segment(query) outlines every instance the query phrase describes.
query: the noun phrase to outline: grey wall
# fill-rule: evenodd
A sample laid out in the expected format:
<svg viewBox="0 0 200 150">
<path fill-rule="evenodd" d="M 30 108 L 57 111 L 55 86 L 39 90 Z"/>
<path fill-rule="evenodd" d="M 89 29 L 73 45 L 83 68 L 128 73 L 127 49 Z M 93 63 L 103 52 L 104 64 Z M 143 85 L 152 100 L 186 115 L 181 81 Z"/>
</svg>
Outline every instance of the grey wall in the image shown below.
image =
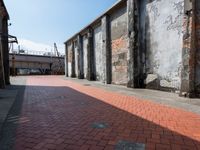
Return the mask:
<svg viewBox="0 0 200 150">
<path fill-rule="evenodd" d="M 144 7 L 146 12 L 146 45 L 146 64 L 147 78 L 146 83 L 150 85 L 154 82 L 158 83 L 157 84 L 157 88 L 163 88 L 161 87 L 180 89 L 181 75 L 182 45 L 183 35 L 182 31 L 184 4 L 184 0 L 154 0 L 151 2 L 147 3 L 146 7 Z M 154 85 L 155 88 L 155 84 Z"/>
<path fill-rule="evenodd" d="M 75 74 L 77 78 L 78 75 L 78 59 L 79 61 L 78 56 L 78 49 L 77 42 L 78 41 L 74 42 L 74 46 L 75 56 Z"/>
<path fill-rule="evenodd" d="M 87 76 L 88 68 L 88 62 L 87 58 L 88 60 L 87 50 L 88 44 L 88 40 L 87 35 L 84 35 L 83 38 L 83 58 L 84 72 L 84 78 L 88 77 Z"/>
<path fill-rule="evenodd" d="M 69 44 L 68 47 L 68 74 L 70 78 L 72 75 L 72 44 Z"/>
<path fill-rule="evenodd" d="M 110 22 L 111 36 L 111 40 L 112 58 L 112 83 L 117 84 L 126 85 L 128 80 L 127 69 L 128 71 L 128 64 L 127 60 L 128 52 L 128 45 L 127 26 L 127 9 L 128 8 L 124 7 L 115 12 L 110 16 L 111 24 Z"/>
<path fill-rule="evenodd" d="M 96 80 L 99 81 L 103 81 L 104 70 L 103 69 L 104 65 L 103 67 L 103 57 L 106 57 L 102 55 L 102 33 L 101 26 L 99 26 L 95 28 L 94 31 L 94 56 L 95 70 Z"/>
</svg>

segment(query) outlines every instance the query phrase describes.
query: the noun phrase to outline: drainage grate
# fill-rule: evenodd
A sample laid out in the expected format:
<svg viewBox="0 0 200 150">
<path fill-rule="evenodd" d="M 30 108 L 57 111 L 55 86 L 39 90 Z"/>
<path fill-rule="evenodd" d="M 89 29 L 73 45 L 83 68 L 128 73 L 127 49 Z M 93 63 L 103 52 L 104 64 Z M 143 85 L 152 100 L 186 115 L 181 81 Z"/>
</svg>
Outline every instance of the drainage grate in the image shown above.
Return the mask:
<svg viewBox="0 0 200 150">
<path fill-rule="evenodd" d="M 92 128 L 97 129 L 103 129 L 108 128 L 108 124 L 106 123 L 93 123 L 91 126 Z"/>
<path fill-rule="evenodd" d="M 145 144 L 138 143 L 127 141 L 125 141 L 121 140 L 121 142 L 120 140 L 116 146 L 115 145 L 115 150 L 145 150 Z"/>
</svg>

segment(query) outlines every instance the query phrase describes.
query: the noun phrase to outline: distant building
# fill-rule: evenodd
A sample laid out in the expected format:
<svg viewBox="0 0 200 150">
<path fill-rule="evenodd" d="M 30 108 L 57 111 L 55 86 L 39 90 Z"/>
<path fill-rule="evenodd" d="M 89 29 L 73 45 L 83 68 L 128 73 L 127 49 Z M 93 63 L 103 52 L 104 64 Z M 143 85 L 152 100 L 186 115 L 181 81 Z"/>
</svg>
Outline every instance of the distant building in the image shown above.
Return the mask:
<svg viewBox="0 0 200 150">
<path fill-rule="evenodd" d="M 6 84 L 10 84 L 9 73 L 9 54 L 8 37 L 8 25 L 9 15 L 6 8 L 4 3 L 3 0 L 0 0 L 0 88 L 4 88 Z"/>
</svg>

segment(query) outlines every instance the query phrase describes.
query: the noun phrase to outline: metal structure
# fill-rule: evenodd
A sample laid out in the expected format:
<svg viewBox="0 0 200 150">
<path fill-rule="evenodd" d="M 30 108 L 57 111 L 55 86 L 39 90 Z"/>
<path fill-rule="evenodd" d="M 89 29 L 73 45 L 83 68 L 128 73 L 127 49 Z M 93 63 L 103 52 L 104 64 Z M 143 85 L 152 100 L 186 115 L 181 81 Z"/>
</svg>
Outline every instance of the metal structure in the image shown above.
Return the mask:
<svg viewBox="0 0 200 150">
<path fill-rule="evenodd" d="M 58 59 L 57 58 L 58 64 L 57 62 L 58 66 L 54 66 L 58 68 L 54 70 L 56 71 L 51 73 L 55 74 L 64 74 L 63 69 L 64 71 L 64 65 L 61 60 L 62 57 L 60 57 L 60 54 L 58 50 L 57 45 L 58 44 L 54 43 L 54 49 L 55 55 L 56 55 Z"/>
<path fill-rule="evenodd" d="M 12 66 L 12 70 L 10 70 L 10 74 L 13 75 L 15 75 L 16 74 L 15 69 L 16 71 L 15 66 L 15 54 L 13 53 L 14 47 L 14 43 L 15 43 L 19 44 L 18 43 L 17 37 L 10 35 L 8 35 L 9 50 L 10 53 L 11 51 L 12 55 L 12 60 L 11 64 Z"/>
</svg>

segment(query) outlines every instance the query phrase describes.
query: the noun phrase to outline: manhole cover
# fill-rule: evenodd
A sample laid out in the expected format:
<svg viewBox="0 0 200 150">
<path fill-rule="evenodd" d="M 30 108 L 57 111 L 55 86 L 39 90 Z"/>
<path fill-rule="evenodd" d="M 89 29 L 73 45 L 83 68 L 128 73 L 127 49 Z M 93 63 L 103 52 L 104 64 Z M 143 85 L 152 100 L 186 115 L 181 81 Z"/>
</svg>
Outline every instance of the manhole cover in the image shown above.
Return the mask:
<svg viewBox="0 0 200 150">
<path fill-rule="evenodd" d="M 89 84 L 84 84 L 84 86 L 92 86 Z"/>
<path fill-rule="evenodd" d="M 104 123 L 94 123 L 90 126 L 92 126 L 92 128 L 99 129 L 104 129 L 108 127 L 108 124 Z"/>
<path fill-rule="evenodd" d="M 121 140 L 121 142 L 120 140 L 116 146 L 115 145 L 115 150 L 145 150 L 145 144 L 138 143 L 127 141 L 125 141 Z"/>
<path fill-rule="evenodd" d="M 66 97 L 65 96 L 61 96 L 58 98 L 62 99 L 66 99 Z"/>
</svg>

